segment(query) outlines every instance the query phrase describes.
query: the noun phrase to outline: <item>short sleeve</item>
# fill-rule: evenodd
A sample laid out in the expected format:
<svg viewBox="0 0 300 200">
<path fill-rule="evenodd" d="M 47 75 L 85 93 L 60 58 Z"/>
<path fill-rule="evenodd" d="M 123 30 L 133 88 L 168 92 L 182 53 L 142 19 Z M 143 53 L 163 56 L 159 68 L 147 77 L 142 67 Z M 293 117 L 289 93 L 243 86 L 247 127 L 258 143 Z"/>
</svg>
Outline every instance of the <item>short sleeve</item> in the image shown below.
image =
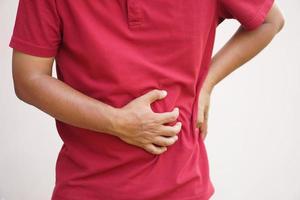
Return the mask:
<svg viewBox="0 0 300 200">
<path fill-rule="evenodd" d="M 219 12 L 219 23 L 221 23 L 224 19 L 228 18 L 232 18 L 238 20 L 243 27 L 248 30 L 251 30 L 256 28 L 263 23 L 266 17 L 274 2 L 274 0 L 219 0 L 219 4 L 218 8 Z"/>
<path fill-rule="evenodd" d="M 17 50 L 34 56 L 47 57 L 53 57 L 57 54 L 61 41 L 61 25 L 59 16 L 57 12 L 55 0 L 19 0 L 19 2 L 15 22 L 13 32 L 10 41 L 9 46 Z"/>
</svg>

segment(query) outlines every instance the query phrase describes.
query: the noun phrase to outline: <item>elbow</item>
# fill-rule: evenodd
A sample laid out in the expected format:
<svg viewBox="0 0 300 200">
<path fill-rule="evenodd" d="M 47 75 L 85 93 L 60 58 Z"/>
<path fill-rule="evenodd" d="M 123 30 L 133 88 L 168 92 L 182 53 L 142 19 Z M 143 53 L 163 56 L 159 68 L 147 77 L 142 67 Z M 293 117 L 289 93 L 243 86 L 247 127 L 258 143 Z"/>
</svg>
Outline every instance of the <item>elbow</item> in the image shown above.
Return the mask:
<svg viewBox="0 0 300 200">
<path fill-rule="evenodd" d="M 279 9 L 278 7 L 277 10 L 274 15 L 273 20 L 272 19 L 276 32 L 276 33 L 280 32 L 283 28 L 285 24 L 285 19 L 282 13 Z"/>
<path fill-rule="evenodd" d="M 12 62 L 12 75 L 14 90 L 16 97 L 21 100 L 27 103 L 33 105 L 31 104 L 37 100 L 35 99 L 40 97 L 38 90 L 40 84 L 41 78 L 46 77 L 44 75 L 51 76 L 51 69 L 53 62 L 53 58 L 47 59 L 29 55 L 25 54 L 14 49 L 13 53 Z"/>
<path fill-rule="evenodd" d="M 280 14 L 275 17 L 277 18 L 273 18 L 270 22 L 269 20 L 269 25 L 272 25 L 270 26 L 272 31 L 270 31 L 274 33 L 272 34 L 275 35 L 280 32 L 283 28 L 285 23 L 285 21 L 284 17 Z"/>
<path fill-rule="evenodd" d="M 284 16 L 283 15 L 281 11 L 275 3 L 269 12 L 265 20 L 265 24 L 266 22 L 271 28 L 274 35 L 281 31 L 283 29 L 285 22 Z"/>
<path fill-rule="evenodd" d="M 22 96 L 21 93 L 22 95 L 20 88 L 18 87 L 14 84 L 14 90 L 16 97 L 20 100 L 22 100 Z"/>
<path fill-rule="evenodd" d="M 277 25 L 278 23 L 277 28 L 277 33 L 281 31 L 283 28 L 285 24 L 285 20 L 283 16 L 282 15 L 278 18 L 277 22 L 278 20 Z"/>
<path fill-rule="evenodd" d="M 283 29 L 285 22 L 284 18 L 281 16 L 277 16 L 275 20 L 274 18 L 273 20 L 266 23 L 267 24 L 268 24 L 270 34 L 271 32 L 273 37 L 274 36 L 277 34 Z"/>
<path fill-rule="evenodd" d="M 25 87 L 21 85 L 23 84 L 20 83 L 20 81 L 14 79 L 14 91 L 17 98 L 22 101 L 28 103 L 28 96 L 29 96 Z"/>
<path fill-rule="evenodd" d="M 31 84 L 29 79 L 21 78 L 23 77 L 17 74 L 13 74 L 13 85 L 15 94 L 18 99 L 26 103 L 31 104 L 30 101 L 31 97 L 30 90 L 30 86 Z"/>
</svg>

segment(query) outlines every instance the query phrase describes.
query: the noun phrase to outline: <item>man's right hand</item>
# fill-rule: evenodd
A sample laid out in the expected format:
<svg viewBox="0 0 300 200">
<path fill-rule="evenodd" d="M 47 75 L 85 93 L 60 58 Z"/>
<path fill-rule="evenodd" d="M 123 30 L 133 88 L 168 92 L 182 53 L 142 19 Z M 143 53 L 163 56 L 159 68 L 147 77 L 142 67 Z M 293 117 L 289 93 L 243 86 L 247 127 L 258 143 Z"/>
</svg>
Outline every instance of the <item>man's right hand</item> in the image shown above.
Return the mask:
<svg viewBox="0 0 300 200">
<path fill-rule="evenodd" d="M 36 107 L 60 121 L 73 126 L 120 137 L 125 142 L 141 147 L 154 154 L 159 154 L 164 152 L 167 146 L 172 145 L 177 139 L 177 134 L 181 128 L 181 123 L 174 126 L 166 126 L 162 124 L 177 120 L 179 113 L 178 109 L 172 112 L 162 113 L 154 113 L 151 109 L 150 104 L 156 100 L 163 99 L 166 95 L 164 96 L 162 91 L 158 90 L 154 90 L 146 94 L 135 99 L 122 108 L 116 108 L 89 96 L 79 91 L 62 81 L 51 76 L 54 57 L 47 58 L 34 56 L 14 50 L 12 68 L 15 92 L 18 98 L 27 103 Z"/>
<path fill-rule="evenodd" d="M 166 97 L 167 93 L 166 91 L 155 89 L 133 100 L 126 105 L 120 109 L 116 125 L 116 134 L 119 138 L 127 143 L 137 146 L 142 148 L 148 152 L 154 154 L 160 154 L 166 151 L 168 146 L 172 145 L 177 141 L 178 137 L 178 133 L 180 132 L 182 124 L 179 122 L 172 126 L 168 126 L 163 124 L 177 120 L 179 113 L 179 108 L 174 108 L 172 112 L 158 113 L 153 112 L 150 105 L 155 101 L 162 99 Z"/>
</svg>

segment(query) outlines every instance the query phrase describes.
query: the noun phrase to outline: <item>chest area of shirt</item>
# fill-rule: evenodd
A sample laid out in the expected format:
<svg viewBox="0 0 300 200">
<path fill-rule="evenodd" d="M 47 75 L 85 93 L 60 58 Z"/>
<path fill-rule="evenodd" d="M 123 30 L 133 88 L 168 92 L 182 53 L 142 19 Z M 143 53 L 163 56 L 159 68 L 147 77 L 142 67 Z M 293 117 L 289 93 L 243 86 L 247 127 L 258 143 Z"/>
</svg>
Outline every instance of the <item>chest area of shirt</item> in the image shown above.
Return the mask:
<svg viewBox="0 0 300 200">
<path fill-rule="evenodd" d="M 102 0 L 98 1 L 92 0 L 77 0 L 76 4 L 71 0 L 63 0 L 58 6 L 59 12 L 63 21 L 63 44 L 61 50 L 61 57 L 66 57 L 85 72 L 89 71 L 94 76 L 95 72 L 101 70 L 101 74 L 106 77 L 113 77 L 119 83 L 122 78 L 122 74 L 128 74 L 133 71 L 141 77 L 147 77 L 149 73 L 154 77 L 158 77 L 163 76 L 164 79 L 172 79 L 179 74 L 184 77 L 191 77 L 190 79 L 186 78 L 187 82 L 194 79 L 200 70 L 200 66 L 204 52 L 210 50 L 205 48 L 214 23 L 216 6 L 214 0 Z M 167 74 L 173 76 L 172 78 L 164 76 Z M 121 72 L 116 75 L 115 71 Z"/>
<path fill-rule="evenodd" d="M 201 37 L 206 35 L 215 19 L 216 13 L 216 0 L 103 0 L 99 1 L 89 0 L 79 0 L 75 3 L 71 0 L 66 0 L 61 2 L 58 8 L 60 11 L 65 26 L 63 31 L 68 32 L 72 30 L 73 34 L 80 31 L 84 34 L 90 31 L 96 32 L 100 32 L 104 30 L 111 31 L 111 33 L 124 34 L 124 36 L 129 36 L 133 34 L 140 35 L 142 37 L 151 35 L 153 37 L 158 34 L 162 36 L 174 37 L 189 39 L 196 37 Z"/>
</svg>

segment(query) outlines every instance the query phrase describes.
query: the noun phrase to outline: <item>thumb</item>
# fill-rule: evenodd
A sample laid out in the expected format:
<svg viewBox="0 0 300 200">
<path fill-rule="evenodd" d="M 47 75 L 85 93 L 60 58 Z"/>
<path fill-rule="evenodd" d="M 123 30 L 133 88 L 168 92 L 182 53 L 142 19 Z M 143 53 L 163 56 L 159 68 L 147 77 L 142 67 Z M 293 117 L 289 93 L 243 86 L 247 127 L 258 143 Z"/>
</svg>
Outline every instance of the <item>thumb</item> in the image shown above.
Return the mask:
<svg viewBox="0 0 300 200">
<path fill-rule="evenodd" d="M 205 110 L 204 113 L 204 120 L 206 120 L 207 122 L 209 115 L 209 105 L 208 105 Z"/>
<path fill-rule="evenodd" d="M 155 89 L 151 91 L 143 95 L 142 94 L 142 99 L 146 101 L 146 102 L 150 104 L 157 100 L 159 100 L 165 98 L 167 96 L 167 92 L 168 91 Z"/>
<path fill-rule="evenodd" d="M 204 121 L 204 114 L 202 110 L 199 110 L 197 120 L 197 128 L 201 128 L 202 125 Z"/>
</svg>

